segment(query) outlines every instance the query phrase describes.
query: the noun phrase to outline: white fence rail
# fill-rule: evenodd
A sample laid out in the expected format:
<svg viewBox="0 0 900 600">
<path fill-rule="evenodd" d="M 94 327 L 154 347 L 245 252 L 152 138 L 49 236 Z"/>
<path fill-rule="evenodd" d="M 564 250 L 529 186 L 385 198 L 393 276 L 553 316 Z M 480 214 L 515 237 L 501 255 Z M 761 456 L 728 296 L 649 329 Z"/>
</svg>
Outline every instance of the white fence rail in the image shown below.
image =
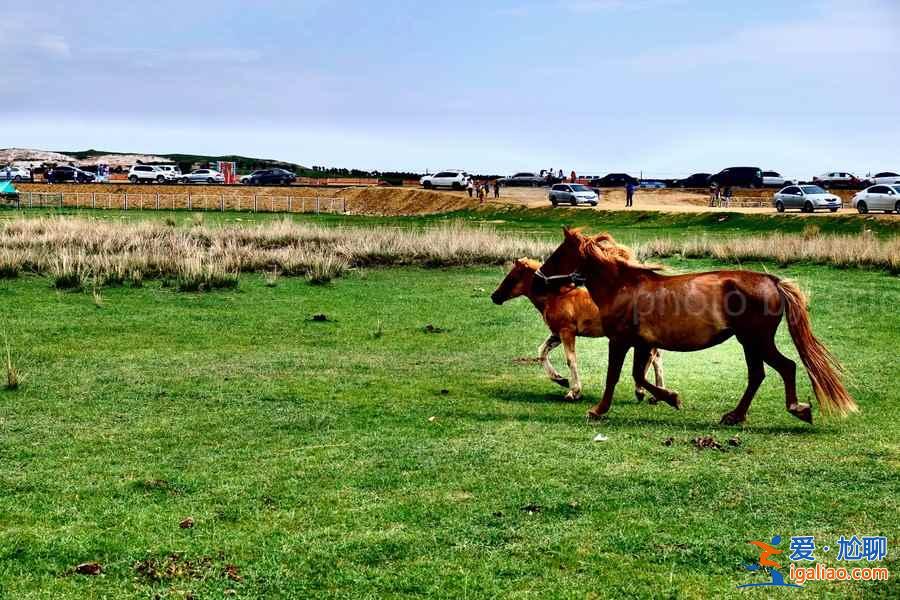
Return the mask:
<svg viewBox="0 0 900 600">
<path fill-rule="evenodd" d="M 21 192 L 12 205 L 16 208 L 67 208 L 113 210 L 161 210 L 226 211 L 305 213 L 332 213 L 343 214 L 348 211 L 347 201 L 344 197 L 314 196 L 279 196 L 265 195 L 201 194 L 183 193 L 179 194 L 111 192 Z"/>
</svg>

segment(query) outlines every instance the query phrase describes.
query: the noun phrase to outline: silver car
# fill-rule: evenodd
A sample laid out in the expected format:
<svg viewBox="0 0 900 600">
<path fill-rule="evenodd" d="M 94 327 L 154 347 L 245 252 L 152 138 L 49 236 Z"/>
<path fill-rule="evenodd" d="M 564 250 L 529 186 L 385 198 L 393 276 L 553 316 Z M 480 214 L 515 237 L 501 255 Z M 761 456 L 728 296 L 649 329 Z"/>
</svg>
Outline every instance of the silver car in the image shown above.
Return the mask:
<svg viewBox="0 0 900 600">
<path fill-rule="evenodd" d="M 223 174 L 213 169 L 197 169 L 181 177 L 180 180 L 183 183 L 206 183 L 211 184 L 220 183 L 218 184 L 224 183 L 225 179 Z"/>
<path fill-rule="evenodd" d="M 573 206 L 580 204 L 588 204 L 592 206 L 597 206 L 599 198 L 597 193 L 589 187 L 579 184 L 554 184 L 549 193 L 549 200 L 555 208 L 560 204 L 569 204 Z"/>
<path fill-rule="evenodd" d="M 828 192 L 817 185 L 797 185 L 785 187 L 774 195 L 773 202 L 774 206 L 778 212 L 783 212 L 787 209 L 799 209 L 804 212 L 812 212 L 817 209 L 827 209 L 834 213 L 843 206 L 841 198 Z"/>
<path fill-rule="evenodd" d="M 856 194 L 852 201 L 853 207 L 857 209 L 859 213 L 865 214 L 872 210 L 882 210 L 888 213 L 895 212 L 900 213 L 900 184 L 895 185 L 878 185 L 872 186 Z"/>
</svg>

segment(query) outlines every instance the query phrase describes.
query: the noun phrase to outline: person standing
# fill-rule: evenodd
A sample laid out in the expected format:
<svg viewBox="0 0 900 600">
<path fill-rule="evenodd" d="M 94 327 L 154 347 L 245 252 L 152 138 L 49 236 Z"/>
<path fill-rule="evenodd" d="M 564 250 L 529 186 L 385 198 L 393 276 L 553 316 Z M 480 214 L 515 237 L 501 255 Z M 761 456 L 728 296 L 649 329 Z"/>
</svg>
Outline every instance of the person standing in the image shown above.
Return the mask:
<svg viewBox="0 0 900 600">
<path fill-rule="evenodd" d="M 726 186 L 724 190 L 724 206 L 729 207 L 733 192 L 731 186 Z"/>
<path fill-rule="evenodd" d="M 577 176 L 575 171 L 574 169 L 571 173 L 571 178 L 570 183 L 576 183 Z"/>
<path fill-rule="evenodd" d="M 499 200 L 500 196 L 500 183 L 499 179 L 495 179 L 493 182 L 493 186 L 494 198 Z"/>
<path fill-rule="evenodd" d="M 713 182 L 710 186 L 710 191 L 709 206 L 714 207 L 718 205 L 719 199 L 719 188 L 717 183 Z"/>
<path fill-rule="evenodd" d="M 635 190 L 635 185 L 633 181 L 628 181 L 625 188 L 626 194 L 626 207 L 633 207 L 633 198 Z"/>
<path fill-rule="evenodd" d="M 469 197 L 471 198 L 473 197 L 474 189 L 474 185 L 473 181 L 470 177 L 467 182 L 466 189 Z"/>
</svg>

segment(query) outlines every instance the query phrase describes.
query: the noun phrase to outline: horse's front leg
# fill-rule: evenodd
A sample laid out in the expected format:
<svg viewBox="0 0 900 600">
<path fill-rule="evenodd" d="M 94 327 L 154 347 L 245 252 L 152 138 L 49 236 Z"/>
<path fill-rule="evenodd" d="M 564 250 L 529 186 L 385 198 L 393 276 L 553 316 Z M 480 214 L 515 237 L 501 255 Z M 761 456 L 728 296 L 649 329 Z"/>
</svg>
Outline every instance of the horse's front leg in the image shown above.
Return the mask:
<svg viewBox="0 0 900 600">
<path fill-rule="evenodd" d="M 654 370 L 655 382 L 657 386 L 663 388 L 665 387 L 663 366 L 662 359 L 662 351 L 654 348 L 651 352 L 651 359 L 650 357 L 651 364 Z"/>
<path fill-rule="evenodd" d="M 661 351 L 657 349 L 653 349 L 648 356 L 642 368 L 645 380 L 649 368 L 652 366 L 654 370 L 655 380 L 656 385 L 660 387 L 664 387 L 664 379 L 661 355 Z M 635 379 L 635 397 L 638 403 L 645 401 L 646 394 L 644 389 L 637 379 Z M 656 398 L 652 396 L 648 404 L 657 404 Z M 637 355 L 635 358 L 637 362 Z"/>
<path fill-rule="evenodd" d="M 565 351 L 567 362 L 570 372 L 570 390 L 566 396 L 566 400 L 571 401 L 579 401 L 582 396 L 582 388 L 578 371 L 577 360 L 575 349 L 576 335 L 573 330 L 565 329 L 559 333 Z"/>
<path fill-rule="evenodd" d="M 587 415 L 589 419 L 598 419 L 608 412 L 610 408 L 616 384 L 618 383 L 624 361 L 629 349 L 629 345 L 621 342 L 610 340 L 609 347 L 609 356 L 606 383 L 602 400 L 588 411 Z"/>
<path fill-rule="evenodd" d="M 551 334 L 539 348 L 539 358 L 543 368 L 551 381 L 565 388 L 569 388 L 569 381 L 558 372 L 552 364 L 549 358 L 549 353 L 554 349 L 560 345 L 561 341 L 559 335 Z"/>
<path fill-rule="evenodd" d="M 651 361 L 652 357 L 653 349 L 643 343 L 639 343 L 635 348 L 633 370 L 633 375 L 637 384 L 646 389 L 659 401 L 664 402 L 677 409 L 680 409 L 682 405 L 678 394 L 657 385 L 650 384 L 646 377 L 646 365 Z M 656 374 L 656 379 L 659 384 L 660 378 L 660 370 Z"/>
</svg>

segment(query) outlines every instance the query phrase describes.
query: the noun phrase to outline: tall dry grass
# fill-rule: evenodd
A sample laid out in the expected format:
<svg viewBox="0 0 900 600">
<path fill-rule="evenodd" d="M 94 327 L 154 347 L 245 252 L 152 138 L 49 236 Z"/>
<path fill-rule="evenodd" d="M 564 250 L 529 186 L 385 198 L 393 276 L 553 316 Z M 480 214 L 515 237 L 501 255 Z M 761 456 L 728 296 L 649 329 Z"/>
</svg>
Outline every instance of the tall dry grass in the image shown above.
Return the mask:
<svg viewBox="0 0 900 600">
<path fill-rule="evenodd" d="M 403 265 L 440 267 L 503 263 L 522 256 L 545 257 L 555 248 L 556 242 L 497 232 L 489 228 L 476 228 L 457 222 L 425 229 L 402 229 L 389 227 L 338 228 L 296 223 L 287 220 L 255 226 L 210 227 L 199 221 L 186 228 L 152 222 L 117 223 L 81 218 L 19 219 L 0 225 L 0 277 L 15 277 L 22 271 L 51 276 L 58 289 L 80 289 L 129 283 L 138 286 L 146 278 L 160 278 L 187 292 L 236 287 L 240 273 L 255 272 L 305 277 L 312 283 L 326 283 L 351 268 Z M 900 238 L 883 240 L 865 233 L 854 236 L 828 236 L 810 228 L 799 235 L 777 234 L 721 240 L 699 237 L 681 240 L 658 239 L 635 247 L 640 259 L 680 256 L 688 258 L 712 258 L 720 261 L 773 260 L 783 264 L 804 262 L 844 267 L 855 266 L 881 268 L 900 273 Z"/>
<path fill-rule="evenodd" d="M 236 287 L 239 273 L 260 272 L 304 277 L 314 284 L 326 283 L 352 267 L 400 265 L 446 266 L 502 263 L 521 256 L 541 256 L 551 251 L 553 244 L 455 223 L 419 230 L 388 228 L 331 228 L 285 221 L 256 226 L 208 227 L 197 221 L 185 229 L 149 222 L 126 224 L 79 218 L 21 219 L 0 226 L 0 272 L 13 276 L 23 271 L 52 276 L 55 286 L 62 289 L 86 289 L 93 285 L 139 284 L 145 278 L 160 278 L 172 281 L 178 290 L 193 291 Z"/>
<path fill-rule="evenodd" d="M 855 235 L 823 235 L 813 231 L 805 231 L 801 234 L 776 234 L 728 239 L 724 240 L 701 237 L 678 240 L 662 238 L 645 243 L 637 248 L 637 254 L 641 260 L 679 256 L 686 258 L 710 258 L 724 262 L 733 262 L 753 260 L 774 261 L 782 265 L 797 263 L 809 263 L 842 267 L 859 267 L 885 269 L 894 274 L 900 273 L 900 238 L 882 239 L 867 233 Z"/>
</svg>

